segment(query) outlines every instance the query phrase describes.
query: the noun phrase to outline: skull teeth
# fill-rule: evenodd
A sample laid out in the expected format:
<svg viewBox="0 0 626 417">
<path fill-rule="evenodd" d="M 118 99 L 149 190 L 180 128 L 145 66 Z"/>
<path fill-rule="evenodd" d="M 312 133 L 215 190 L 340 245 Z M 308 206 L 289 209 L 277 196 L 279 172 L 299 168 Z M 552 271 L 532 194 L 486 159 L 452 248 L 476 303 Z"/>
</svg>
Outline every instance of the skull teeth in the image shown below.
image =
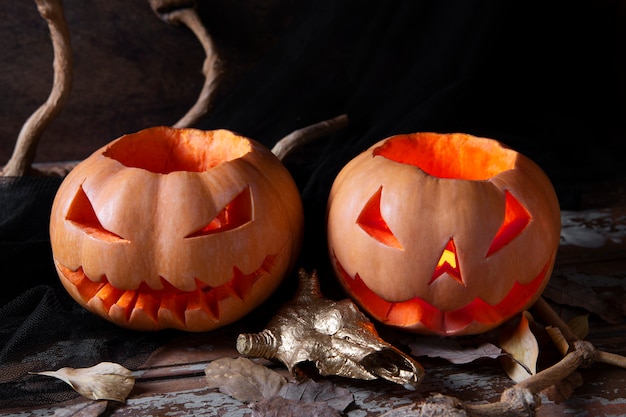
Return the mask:
<svg viewBox="0 0 626 417">
<path fill-rule="evenodd" d="M 188 322 L 209 322 L 218 323 L 220 319 L 220 301 L 231 297 L 243 303 L 250 294 L 255 283 L 264 277 L 270 276 L 274 266 L 275 256 L 269 255 L 264 260 L 260 268 L 247 275 L 234 266 L 232 279 L 226 283 L 216 287 L 211 287 L 197 279 L 195 289 L 188 291 L 179 290 L 161 277 L 162 289 L 155 290 L 142 283 L 136 290 L 125 290 L 114 287 L 105 276 L 98 282 L 91 281 L 80 267 L 74 272 L 56 262 L 59 270 L 69 283 L 73 286 L 85 305 L 91 310 L 122 326 L 137 328 L 157 328 L 172 327 L 185 329 Z"/>
</svg>

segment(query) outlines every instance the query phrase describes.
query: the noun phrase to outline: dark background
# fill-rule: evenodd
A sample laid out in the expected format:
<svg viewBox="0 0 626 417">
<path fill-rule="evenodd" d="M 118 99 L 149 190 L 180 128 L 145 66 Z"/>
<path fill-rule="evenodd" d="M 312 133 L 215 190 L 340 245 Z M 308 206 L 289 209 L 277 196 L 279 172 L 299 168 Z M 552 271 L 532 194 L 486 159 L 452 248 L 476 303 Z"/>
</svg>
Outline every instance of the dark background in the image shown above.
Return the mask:
<svg viewBox="0 0 626 417">
<path fill-rule="evenodd" d="M 580 187 L 589 182 L 623 177 L 626 102 L 626 2 L 617 0 L 559 1 L 363 1 L 200 0 L 197 9 L 216 43 L 224 74 L 212 112 L 195 126 L 207 129 L 226 127 L 270 145 L 294 129 L 345 113 L 350 117 L 350 127 L 309 158 L 309 168 L 298 174 L 300 185 L 323 197 L 329 179 L 341 165 L 370 144 L 391 134 L 421 131 L 459 131 L 498 139 L 537 161 L 554 182 L 564 208 L 580 208 Z M 63 1 L 72 41 L 74 60 L 74 86 L 67 105 L 42 138 L 36 161 L 80 160 L 116 137 L 151 126 L 174 124 L 194 102 L 202 85 L 203 49 L 186 27 L 165 24 L 153 13 L 147 1 Z M 22 123 L 48 96 L 52 78 L 52 51 L 45 22 L 39 16 L 33 2 L 0 1 L 0 24 L 0 163 L 7 161 Z"/>
<path fill-rule="evenodd" d="M 623 187 L 626 179 L 626 2 L 617 0 L 554 1 L 359 1 L 199 0 L 198 11 L 215 41 L 224 72 L 211 112 L 194 126 L 203 129 L 228 128 L 270 146 L 293 130 L 343 114 L 349 115 L 349 127 L 308 147 L 293 160 L 285 161 L 302 191 L 306 220 L 305 242 L 299 265 L 324 270 L 327 261 L 324 225 L 325 202 L 333 179 L 343 165 L 374 142 L 394 134 L 423 131 L 464 132 L 497 139 L 536 161 L 552 179 L 563 210 L 580 210 L 599 204 L 588 196 L 599 190 L 611 197 L 611 187 Z M 166 24 L 154 14 L 146 0 L 64 0 L 74 56 L 74 85 L 65 109 L 43 135 L 35 162 L 79 161 L 114 138 L 148 127 L 174 124 L 195 101 L 204 80 L 201 71 L 204 53 L 193 34 L 184 27 Z M 40 369 L 90 365 L 99 360 L 115 360 L 131 367 L 172 334 L 141 335 L 118 329 L 78 307 L 60 288 L 50 257 L 47 226 L 50 205 L 60 179 L 25 179 L 0 182 L 0 251 L 5 272 L 0 285 L 0 397 L 35 404 L 72 396 L 63 385 L 55 385 L 42 395 L 34 379 L 23 376 L 24 368 L 11 368 L 12 363 L 30 364 Z M 8 160 L 22 123 L 48 96 L 52 80 L 52 50 L 46 25 L 37 12 L 34 2 L 0 0 L 0 165 Z M 39 351 L 44 348 L 57 349 L 64 342 L 67 350 L 50 357 Z M 70 349 L 82 340 L 93 340 L 93 345 Z M 607 198 L 600 205 L 625 204 Z M 4 383 L 14 377 L 20 384 Z"/>
</svg>

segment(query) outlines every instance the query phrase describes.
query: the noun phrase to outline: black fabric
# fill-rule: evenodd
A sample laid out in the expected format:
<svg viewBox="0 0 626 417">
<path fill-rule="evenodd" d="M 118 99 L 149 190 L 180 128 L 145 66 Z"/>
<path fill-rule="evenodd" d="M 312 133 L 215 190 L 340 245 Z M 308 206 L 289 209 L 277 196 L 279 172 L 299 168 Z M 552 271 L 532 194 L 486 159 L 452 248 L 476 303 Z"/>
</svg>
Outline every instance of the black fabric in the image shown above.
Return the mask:
<svg viewBox="0 0 626 417">
<path fill-rule="evenodd" d="M 0 289 L 0 306 L 4 304 L 26 290 L 38 284 L 56 284 L 56 282 L 48 233 L 49 215 L 53 199 L 62 180 L 59 176 L 42 177 L 0 177 L 0 264 L 12 273 L 4 275 Z"/>
<path fill-rule="evenodd" d="M 325 201 L 334 177 L 345 163 L 375 142 L 393 134 L 422 131 L 463 132 L 498 139 L 535 160 L 553 180 L 563 208 L 577 209 L 581 183 L 625 176 L 624 143 L 614 137 L 623 127 L 623 87 L 616 64 L 620 4 L 617 0 L 555 1 L 381 1 L 377 2 L 318 0 L 298 3 L 289 31 L 216 102 L 210 114 L 195 126 L 204 129 L 228 128 L 271 146 L 291 131 L 344 113 L 349 116 L 349 127 L 303 150 L 305 158 L 285 162 L 297 181 L 305 204 L 306 234 L 299 266 L 319 269 L 325 293 L 332 292 L 324 231 Z M 0 285 L 0 408 L 12 405 L 35 405 L 67 398 L 74 395 L 65 385 L 28 376 L 28 371 L 93 365 L 101 360 L 112 360 L 132 367 L 142 362 L 146 355 L 174 335 L 170 332 L 147 334 L 122 330 L 84 311 L 60 288 L 51 260 L 47 225 L 51 202 L 61 179 L 28 178 L 0 181 L 0 241 L 4 275 Z M 210 2 L 199 2 L 199 10 L 209 30 L 220 15 L 208 13 Z"/>
<path fill-rule="evenodd" d="M 46 285 L 38 285 L 28 290 L 18 297 L 0 308 L 0 403 L 0 409 L 48 404 L 76 397 L 76 393 L 63 382 L 50 378 L 44 378 L 27 374 L 33 372 L 59 369 L 63 367 L 89 367 L 103 361 L 115 361 L 130 369 L 137 369 L 155 349 L 173 337 L 172 332 L 152 333 L 139 333 L 119 328 L 84 310 L 61 289 Z"/>
</svg>

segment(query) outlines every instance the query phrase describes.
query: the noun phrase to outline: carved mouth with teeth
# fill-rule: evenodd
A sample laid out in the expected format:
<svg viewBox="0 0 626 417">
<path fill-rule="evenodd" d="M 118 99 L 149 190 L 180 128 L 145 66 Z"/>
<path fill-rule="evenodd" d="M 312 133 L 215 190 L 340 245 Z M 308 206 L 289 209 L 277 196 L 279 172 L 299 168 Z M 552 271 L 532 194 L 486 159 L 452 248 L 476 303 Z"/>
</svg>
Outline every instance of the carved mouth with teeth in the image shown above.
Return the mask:
<svg viewBox="0 0 626 417">
<path fill-rule="evenodd" d="M 90 310 L 123 327 L 141 329 L 175 328 L 194 331 L 204 331 L 207 321 L 222 323 L 227 319 L 221 311 L 232 310 L 223 304 L 242 303 L 250 297 L 256 284 L 271 277 L 276 256 L 269 255 L 265 258 L 261 266 L 251 273 L 245 274 L 234 266 L 232 280 L 218 286 L 212 287 L 197 279 L 195 289 L 188 291 L 180 290 L 161 277 L 162 289 L 152 289 L 143 281 L 136 290 L 127 290 L 116 288 L 105 277 L 96 282 L 88 278 L 81 267 L 73 271 L 56 261 L 55 264 L 58 272 L 64 279 L 63 284 L 70 293 L 77 294 Z M 194 323 L 199 323 L 198 328 L 194 328 Z"/>
<path fill-rule="evenodd" d="M 384 299 L 372 291 L 363 281 L 358 273 L 352 278 L 335 258 L 336 269 L 341 275 L 341 281 L 353 296 L 358 304 L 367 306 L 369 313 L 383 323 L 408 329 L 420 329 L 427 333 L 446 335 L 457 334 L 468 329 L 472 326 L 481 327 L 493 327 L 502 323 L 505 318 L 511 317 L 524 308 L 525 304 L 539 289 L 546 279 L 551 263 L 547 263 L 537 275 L 529 282 L 525 284 L 516 281 L 510 291 L 496 304 L 489 304 L 479 297 L 463 306 L 451 311 L 443 311 L 418 296 L 408 300 L 392 302 Z"/>
</svg>

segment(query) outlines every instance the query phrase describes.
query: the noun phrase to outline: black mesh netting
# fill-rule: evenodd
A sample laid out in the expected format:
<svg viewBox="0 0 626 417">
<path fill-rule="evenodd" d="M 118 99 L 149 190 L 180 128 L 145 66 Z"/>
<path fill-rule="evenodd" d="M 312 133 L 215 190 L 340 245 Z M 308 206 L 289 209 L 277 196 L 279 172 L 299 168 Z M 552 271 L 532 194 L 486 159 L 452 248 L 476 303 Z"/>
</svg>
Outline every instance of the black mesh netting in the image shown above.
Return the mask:
<svg viewBox="0 0 626 417">
<path fill-rule="evenodd" d="M 321 0 L 297 3 L 289 29 L 219 97 L 211 111 L 197 126 L 205 129 L 228 128 L 269 145 L 297 128 L 343 114 L 349 115 L 349 128 L 321 140 L 295 159 L 284 161 L 296 179 L 305 204 L 306 232 L 300 265 L 319 270 L 325 292 L 330 290 L 324 229 L 326 199 L 333 179 L 343 164 L 373 143 L 393 134 L 422 131 L 461 132 L 498 139 L 525 154 L 542 166 L 553 181 L 563 208 L 576 208 L 580 182 L 624 175 L 624 144 L 612 135 L 624 127 L 615 64 L 619 1 L 538 1 L 514 2 L 471 0 L 449 1 L 390 1 L 378 2 Z M 0 408 L 49 403 L 76 395 L 62 383 L 34 377 L 27 372 L 93 365 L 101 360 L 113 360 L 133 369 L 172 335 L 168 332 L 143 334 L 120 329 L 84 311 L 61 289 L 52 265 L 48 234 L 48 215 L 60 178 L 25 178 L 0 181 L 0 261 L 4 272 L 0 284 Z M 228 27 L 220 26 L 220 14 L 210 8 L 216 2 L 199 2 L 199 11 L 218 42 L 227 36 Z"/>
<path fill-rule="evenodd" d="M 108 323 L 83 309 L 62 290 L 56 287 L 40 285 L 29 290 L 0 309 L 0 343 L 2 347 L 0 351 L 0 408 L 42 405 L 73 398 L 78 395 L 61 381 L 29 375 L 28 373 L 46 370 L 56 370 L 63 367 L 89 367 L 103 361 L 115 361 L 130 369 L 137 369 L 158 346 L 168 340 L 169 333 L 142 333 L 125 330 Z"/>
<path fill-rule="evenodd" d="M 26 177 L 22 178 L 0 178 L 0 223 L 1 264 L 10 266 L 0 283 L 2 303 L 0 307 L 0 409 L 48 404 L 75 397 L 76 393 L 63 382 L 49 378 L 36 377 L 28 373 L 66 367 L 89 367 L 106 360 L 118 362 L 132 370 L 143 362 L 149 354 L 168 339 L 169 333 L 145 334 L 121 329 L 89 313 L 72 300 L 59 283 L 52 262 L 48 231 L 48 221 L 51 204 L 62 178 L 56 177 Z"/>
</svg>

